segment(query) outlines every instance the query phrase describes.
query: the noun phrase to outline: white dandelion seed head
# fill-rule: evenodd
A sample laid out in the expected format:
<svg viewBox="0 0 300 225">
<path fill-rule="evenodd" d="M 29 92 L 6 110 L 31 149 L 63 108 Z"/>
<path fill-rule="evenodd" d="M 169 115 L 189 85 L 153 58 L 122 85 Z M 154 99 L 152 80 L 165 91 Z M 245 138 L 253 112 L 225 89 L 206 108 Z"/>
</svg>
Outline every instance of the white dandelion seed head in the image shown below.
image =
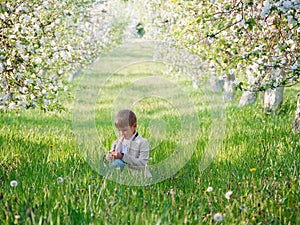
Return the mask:
<svg viewBox="0 0 300 225">
<path fill-rule="evenodd" d="M 18 219 L 16 220 L 20 219 L 20 215 L 16 214 L 18 215 L 15 215 L 15 219 Z"/>
<path fill-rule="evenodd" d="M 19 183 L 15 180 L 12 180 L 10 183 L 11 188 L 12 187 L 16 187 L 18 184 Z"/>
<path fill-rule="evenodd" d="M 221 213 L 217 213 L 213 215 L 213 220 L 217 222 L 219 222 L 223 220 L 223 215 Z"/>
<path fill-rule="evenodd" d="M 212 192 L 213 190 L 213 188 L 212 187 L 208 187 L 206 191 L 208 192 Z"/>
<path fill-rule="evenodd" d="M 58 177 L 58 182 L 61 183 L 64 181 L 63 177 Z"/>
<path fill-rule="evenodd" d="M 228 191 L 225 195 L 225 197 L 228 201 L 230 198 L 233 193 L 232 191 Z"/>
</svg>

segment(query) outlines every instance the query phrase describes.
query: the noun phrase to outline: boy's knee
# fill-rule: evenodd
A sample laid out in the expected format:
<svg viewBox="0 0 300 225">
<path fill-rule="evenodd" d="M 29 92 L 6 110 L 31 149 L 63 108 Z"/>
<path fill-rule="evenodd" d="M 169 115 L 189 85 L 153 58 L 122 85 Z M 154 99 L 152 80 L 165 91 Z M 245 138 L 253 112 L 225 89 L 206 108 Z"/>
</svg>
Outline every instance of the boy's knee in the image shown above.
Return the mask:
<svg viewBox="0 0 300 225">
<path fill-rule="evenodd" d="M 111 167 L 113 167 L 117 168 L 118 166 L 122 171 L 124 169 L 125 163 L 125 162 L 119 159 L 115 159 L 111 164 Z"/>
</svg>

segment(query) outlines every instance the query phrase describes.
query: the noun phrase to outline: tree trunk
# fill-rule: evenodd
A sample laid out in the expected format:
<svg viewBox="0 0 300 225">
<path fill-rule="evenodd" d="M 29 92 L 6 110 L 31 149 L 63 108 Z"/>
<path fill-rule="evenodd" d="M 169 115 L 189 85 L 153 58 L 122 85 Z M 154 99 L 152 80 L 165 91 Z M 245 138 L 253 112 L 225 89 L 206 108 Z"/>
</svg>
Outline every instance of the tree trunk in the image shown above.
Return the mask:
<svg viewBox="0 0 300 225">
<path fill-rule="evenodd" d="M 242 107 L 246 105 L 255 103 L 256 101 L 256 93 L 254 92 L 246 91 L 245 90 L 242 94 L 239 104 L 239 107 Z"/>
<path fill-rule="evenodd" d="M 216 74 L 215 72 L 211 73 L 210 82 L 210 83 L 212 91 L 217 92 L 221 92 L 223 88 L 224 82 L 224 80 L 222 79 L 217 78 Z"/>
<path fill-rule="evenodd" d="M 274 89 L 267 89 L 264 94 L 264 109 L 266 113 L 275 113 L 278 108 L 280 108 L 281 104 L 282 104 L 283 100 L 284 87 L 278 87 Z"/>
<path fill-rule="evenodd" d="M 299 132 L 300 130 L 300 91 L 298 94 L 297 107 L 295 113 L 296 114 L 295 117 L 294 124 L 296 132 Z"/>
<path fill-rule="evenodd" d="M 249 104 L 254 104 L 256 102 L 257 98 L 256 94 L 255 92 L 245 91 L 242 94 L 239 104 L 239 107 L 242 107 Z M 253 70 L 250 70 L 246 72 L 246 75 L 248 82 L 249 85 L 254 85 L 256 81 L 256 78 L 254 76 Z"/>
<path fill-rule="evenodd" d="M 235 91 L 234 85 L 233 83 L 235 79 L 235 75 L 230 74 L 228 75 L 227 75 L 224 81 L 224 100 L 227 101 L 232 101 L 234 99 Z"/>
</svg>

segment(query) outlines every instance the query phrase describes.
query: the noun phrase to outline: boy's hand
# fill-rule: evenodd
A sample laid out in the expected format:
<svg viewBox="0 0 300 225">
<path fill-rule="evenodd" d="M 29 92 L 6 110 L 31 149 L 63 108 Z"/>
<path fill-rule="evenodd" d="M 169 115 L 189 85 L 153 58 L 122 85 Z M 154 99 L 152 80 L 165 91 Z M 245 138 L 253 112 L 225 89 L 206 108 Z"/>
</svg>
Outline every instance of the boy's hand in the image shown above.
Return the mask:
<svg viewBox="0 0 300 225">
<path fill-rule="evenodd" d="M 105 160 L 109 162 L 113 160 L 114 159 L 112 155 L 110 154 L 112 153 L 109 153 L 105 155 Z"/>
<path fill-rule="evenodd" d="M 115 151 L 113 151 L 109 154 L 111 154 L 112 157 L 113 155 L 114 159 L 122 159 L 123 158 L 123 154 L 120 153 Z"/>
</svg>

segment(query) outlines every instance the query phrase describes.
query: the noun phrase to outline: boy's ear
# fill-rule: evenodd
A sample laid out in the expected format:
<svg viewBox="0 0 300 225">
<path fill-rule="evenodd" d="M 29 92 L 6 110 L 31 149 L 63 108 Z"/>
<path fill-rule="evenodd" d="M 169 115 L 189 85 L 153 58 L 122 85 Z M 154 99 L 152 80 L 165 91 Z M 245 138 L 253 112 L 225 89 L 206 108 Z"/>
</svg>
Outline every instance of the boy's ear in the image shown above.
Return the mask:
<svg viewBox="0 0 300 225">
<path fill-rule="evenodd" d="M 133 125 L 134 129 L 138 128 L 137 127 L 137 125 L 136 121 Z"/>
</svg>

